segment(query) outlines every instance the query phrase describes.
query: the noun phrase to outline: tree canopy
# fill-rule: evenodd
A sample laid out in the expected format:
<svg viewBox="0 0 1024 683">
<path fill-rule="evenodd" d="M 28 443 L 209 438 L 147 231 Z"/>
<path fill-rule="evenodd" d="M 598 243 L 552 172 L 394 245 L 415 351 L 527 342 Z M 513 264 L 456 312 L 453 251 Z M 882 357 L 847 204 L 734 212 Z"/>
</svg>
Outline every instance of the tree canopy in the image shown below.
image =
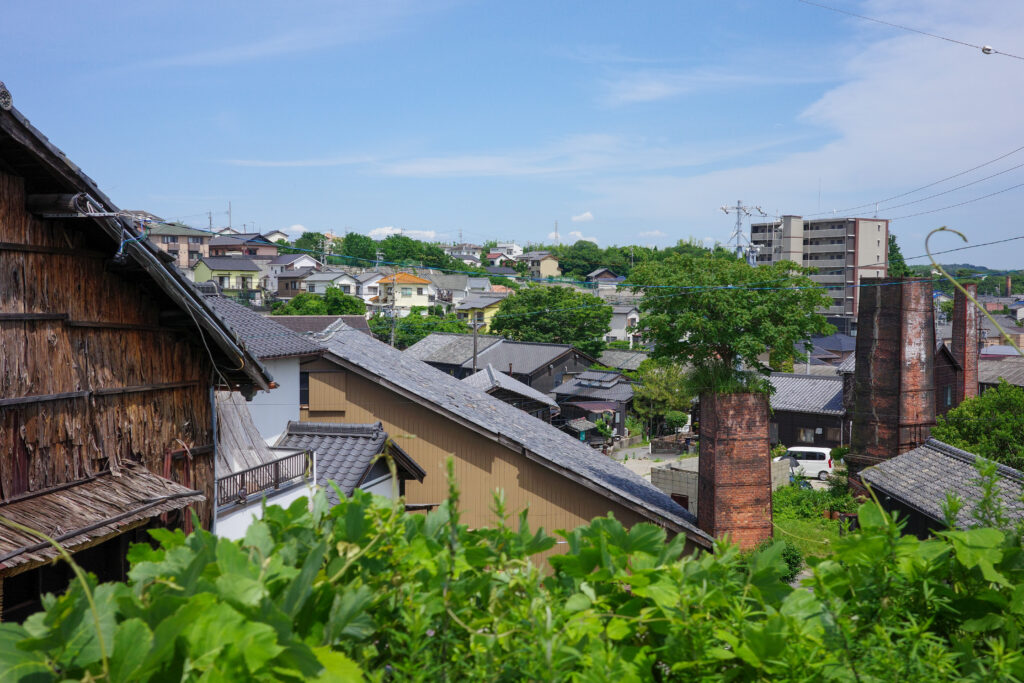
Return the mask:
<svg viewBox="0 0 1024 683">
<path fill-rule="evenodd" d="M 328 250 L 328 241 L 325 235 L 319 232 L 304 232 L 293 244 L 296 250 L 300 250 L 304 253 L 308 253 L 318 260 L 322 259 Z"/>
<path fill-rule="evenodd" d="M 612 307 L 594 295 L 563 286 L 533 286 L 503 300 L 489 327 L 491 333 L 505 336 L 513 340 L 570 344 L 591 356 L 596 358 L 606 346 L 605 338 L 609 331 L 612 314 Z"/>
<path fill-rule="evenodd" d="M 638 416 L 650 421 L 662 418 L 672 411 L 689 412 L 693 396 L 688 389 L 686 378 L 688 370 L 683 364 L 669 360 L 660 360 L 648 359 L 641 364 L 636 373 L 638 384 L 634 385 L 634 400 L 633 407 Z"/>
<path fill-rule="evenodd" d="M 937 423 L 930 431 L 933 437 L 951 445 L 1017 469 L 1024 469 L 1024 390 L 1001 379 L 999 385 L 964 401 L 944 415 L 937 417 Z"/>
<path fill-rule="evenodd" d="M 315 294 L 307 292 L 303 292 L 298 294 L 287 302 L 272 309 L 272 315 L 329 315 L 328 311 L 327 304 L 323 298 Z"/>
<path fill-rule="evenodd" d="M 761 359 L 771 351 L 778 363 L 787 358 L 801 360 L 805 357 L 796 346 L 815 334 L 830 334 L 835 330 L 817 310 L 829 306 L 832 301 L 823 288 L 809 279 L 810 270 L 787 261 L 761 266 L 751 266 L 744 261 L 725 255 L 709 257 L 675 255 L 665 260 L 636 267 L 630 280 L 642 285 L 643 298 L 640 304 L 642 335 L 654 345 L 653 357 L 691 364 L 695 370 L 691 376 L 700 391 L 718 391 L 767 390 L 768 384 L 758 377 L 770 373 L 770 367 Z"/>
<path fill-rule="evenodd" d="M 354 265 L 365 267 L 372 265 L 377 258 L 377 244 L 371 237 L 355 232 L 349 232 L 343 238 L 334 240 L 332 247 L 335 253 L 348 257 L 348 262 Z"/>
<path fill-rule="evenodd" d="M 419 307 L 414 307 L 409 315 L 394 320 L 395 334 L 395 347 L 399 349 L 407 348 L 434 332 L 463 333 L 470 333 L 471 330 L 467 324 L 452 314 L 444 315 L 420 315 L 423 309 Z M 392 330 L 392 319 L 382 314 L 377 313 L 368 320 L 369 327 L 376 338 L 386 343 L 390 343 Z"/>
<path fill-rule="evenodd" d="M 913 271 L 906 264 L 894 234 L 890 233 L 888 241 L 888 275 L 891 277 L 908 277 L 913 275 Z"/>
<path fill-rule="evenodd" d="M 364 299 L 347 294 L 337 287 L 328 287 L 324 295 L 324 299 L 327 307 L 327 311 L 329 315 L 362 315 L 366 313 L 366 307 Z"/>
</svg>

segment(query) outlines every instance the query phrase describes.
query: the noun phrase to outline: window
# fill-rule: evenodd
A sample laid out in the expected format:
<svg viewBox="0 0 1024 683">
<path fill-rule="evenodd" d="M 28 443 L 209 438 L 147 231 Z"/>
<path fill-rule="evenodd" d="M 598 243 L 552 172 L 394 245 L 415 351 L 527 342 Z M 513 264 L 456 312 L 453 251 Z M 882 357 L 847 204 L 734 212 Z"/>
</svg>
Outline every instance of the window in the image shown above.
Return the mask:
<svg viewBox="0 0 1024 683">
<path fill-rule="evenodd" d="M 829 427 L 826 431 L 826 438 L 831 441 L 840 441 L 841 438 L 840 429 L 839 427 Z"/>
<path fill-rule="evenodd" d="M 220 276 L 217 278 L 220 289 L 225 289 L 230 288 L 230 276 Z"/>
<path fill-rule="evenodd" d="M 670 494 L 671 499 L 682 507 L 683 507 L 689 510 L 689 500 L 688 495 L 680 494 Z"/>
<path fill-rule="evenodd" d="M 309 372 L 299 372 L 299 390 L 300 406 L 308 406 L 309 402 Z"/>
<path fill-rule="evenodd" d="M 342 292 L 346 294 L 350 294 L 350 289 L 351 289 L 349 285 L 342 285 L 341 288 Z"/>
<path fill-rule="evenodd" d="M 251 277 L 245 276 L 240 278 L 241 282 L 241 289 L 251 289 Z"/>
<path fill-rule="evenodd" d="M 401 290 L 401 296 L 404 297 L 411 297 L 412 295 L 412 288 L 410 287 L 403 287 Z"/>
<path fill-rule="evenodd" d="M 193 251 L 189 250 L 188 255 L 189 261 L 195 261 L 199 260 L 201 254 L 197 251 Z"/>
<path fill-rule="evenodd" d="M 307 286 L 307 291 L 310 292 L 315 292 L 316 290 L 316 285 L 310 282 Z"/>
<path fill-rule="evenodd" d="M 814 428 L 798 428 L 798 441 L 805 443 L 814 443 L 815 432 Z M 808 459 L 807 457 L 803 457 L 803 459 Z"/>
<path fill-rule="evenodd" d="M 420 288 L 417 288 L 417 295 L 418 295 L 422 296 L 424 292 L 422 287 L 418 287 Z"/>
<path fill-rule="evenodd" d="M 367 288 L 367 292 L 371 295 L 377 295 L 378 293 L 378 287 L 376 286 L 370 286 Z"/>
<path fill-rule="evenodd" d="M 176 236 L 164 235 L 166 236 L 162 236 L 161 242 L 165 244 L 178 244 L 178 237 Z"/>
<path fill-rule="evenodd" d="M 947 408 L 952 406 L 952 387 L 947 385 L 944 389 L 944 404 Z"/>
<path fill-rule="evenodd" d="M 188 243 L 193 244 L 202 244 L 203 242 L 204 237 L 189 237 L 188 239 Z"/>
<path fill-rule="evenodd" d="M 257 250 L 255 249 L 246 249 L 245 252 L 246 255 L 257 255 Z"/>
</svg>

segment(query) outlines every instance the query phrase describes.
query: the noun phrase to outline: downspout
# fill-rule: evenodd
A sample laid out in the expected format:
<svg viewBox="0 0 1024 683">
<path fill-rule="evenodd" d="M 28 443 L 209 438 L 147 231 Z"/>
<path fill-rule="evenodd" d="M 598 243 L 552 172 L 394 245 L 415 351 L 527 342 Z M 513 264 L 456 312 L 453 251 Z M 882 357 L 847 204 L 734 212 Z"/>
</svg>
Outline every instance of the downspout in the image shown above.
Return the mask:
<svg viewBox="0 0 1024 683">
<path fill-rule="evenodd" d="M 217 483 L 219 479 L 218 466 L 218 447 L 217 415 L 214 378 L 211 377 L 209 392 L 209 397 L 211 410 L 213 457 L 213 464 L 214 480 L 211 523 L 211 533 L 216 535 L 217 529 L 218 506 L 219 502 L 217 499 Z"/>
</svg>

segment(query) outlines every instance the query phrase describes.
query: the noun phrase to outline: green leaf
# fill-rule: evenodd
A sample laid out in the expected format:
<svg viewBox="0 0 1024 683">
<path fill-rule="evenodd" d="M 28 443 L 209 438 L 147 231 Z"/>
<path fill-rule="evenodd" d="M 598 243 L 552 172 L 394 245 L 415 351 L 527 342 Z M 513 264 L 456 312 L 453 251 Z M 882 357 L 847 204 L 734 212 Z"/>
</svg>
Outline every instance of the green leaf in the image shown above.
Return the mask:
<svg viewBox="0 0 1024 683">
<path fill-rule="evenodd" d="M 110 657 L 110 681 L 113 683 L 136 680 L 135 674 L 139 671 L 146 659 L 152 646 L 153 635 L 148 626 L 141 619 L 133 618 L 121 623 L 118 627 L 113 644 L 113 651 Z"/>
<path fill-rule="evenodd" d="M 256 548 L 264 558 L 269 556 L 275 545 L 268 525 L 259 519 L 250 524 L 247 530 L 243 541 L 244 545 Z"/>
<path fill-rule="evenodd" d="M 309 596 L 313 582 L 321 566 L 326 549 L 325 541 L 320 541 L 308 554 L 299 575 L 293 580 L 286 590 L 281 603 L 281 609 L 288 616 L 294 618 Z"/>
<path fill-rule="evenodd" d="M 576 593 L 569 598 L 565 603 L 565 608 L 569 613 L 582 611 L 590 608 L 592 603 L 590 597 L 582 593 Z"/>
<path fill-rule="evenodd" d="M 335 595 L 326 629 L 328 637 L 332 642 L 343 636 L 359 639 L 367 637 L 374 632 L 374 624 L 372 619 L 366 612 L 367 607 L 371 602 L 374 594 L 366 585 L 353 589 L 349 588 Z"/>
<path fill-rule="evenodd" d="M 615 641 L 621 640 L 631 634 L 631 629 L 627 621 L 619 618 L 613 618 L 608 623 L 606 630 L 606 634 L 609 639 Z"/>
<path fill-rule="evenodd" d="M 23 649 L 18 647 L 18 643 L 28 638 L 28 633 L 21 625 L 9 623 L 0 623 L 0 683 L 32 683 L 57 680 L 56 676 L 46 664 L 46 658 L 42 653 Z"/>
<path fill-rule="evenodd" d="M 358 665 L 342 653 L 332 650 L 326 646 L 314 648 L 313 652 L 323 667 L 322 674 L 311 680 L 319 683 L 354 683 L 363 681 L 363 672 Z"/>
</svg>

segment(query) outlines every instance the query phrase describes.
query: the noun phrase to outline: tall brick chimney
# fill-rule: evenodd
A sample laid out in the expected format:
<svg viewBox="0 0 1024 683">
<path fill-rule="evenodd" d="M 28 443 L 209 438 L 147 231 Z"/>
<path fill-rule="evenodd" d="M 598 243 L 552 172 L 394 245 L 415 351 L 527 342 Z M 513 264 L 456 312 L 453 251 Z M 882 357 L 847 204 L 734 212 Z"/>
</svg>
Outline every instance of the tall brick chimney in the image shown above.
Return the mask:
<svg viewBox="0 0 1024 683">
<path fill-rule="evenodd" d="M 850 475 L 855 481 L 861 469 L 915 448 L 926 441 L 935 422 L 934 369 L 935 332 L 931 282 L 925 279 L 907 278 L 863 279 L 859 302 L 854 385 L 854 410 L 850 453 L 846 456 Z"/>
<path fill-rule="evenodd" d="M 978 394 L 979 322 L 979 311 L 959 289 L 955 292 L 952 323 L 952 338 L 951 351 L 953 356 L 963 369 L 957 376 L 953 406 L 957 405 L 964 400 Z M 977 296 L 977 284 L 966 284 L 964 286 L 972 296 Z"/>
<path fill-rule="evenodd" d="M 719 537 L 728 533 L 732 541 L 747 549 L 772 536 L 771 489 L 771 466 L 767 399 L 763 394 L 702 394 L 700 402 L 700 456 L 699 460 L 697 514 L 699 527 L 712 536 Z"/>
</svg>

